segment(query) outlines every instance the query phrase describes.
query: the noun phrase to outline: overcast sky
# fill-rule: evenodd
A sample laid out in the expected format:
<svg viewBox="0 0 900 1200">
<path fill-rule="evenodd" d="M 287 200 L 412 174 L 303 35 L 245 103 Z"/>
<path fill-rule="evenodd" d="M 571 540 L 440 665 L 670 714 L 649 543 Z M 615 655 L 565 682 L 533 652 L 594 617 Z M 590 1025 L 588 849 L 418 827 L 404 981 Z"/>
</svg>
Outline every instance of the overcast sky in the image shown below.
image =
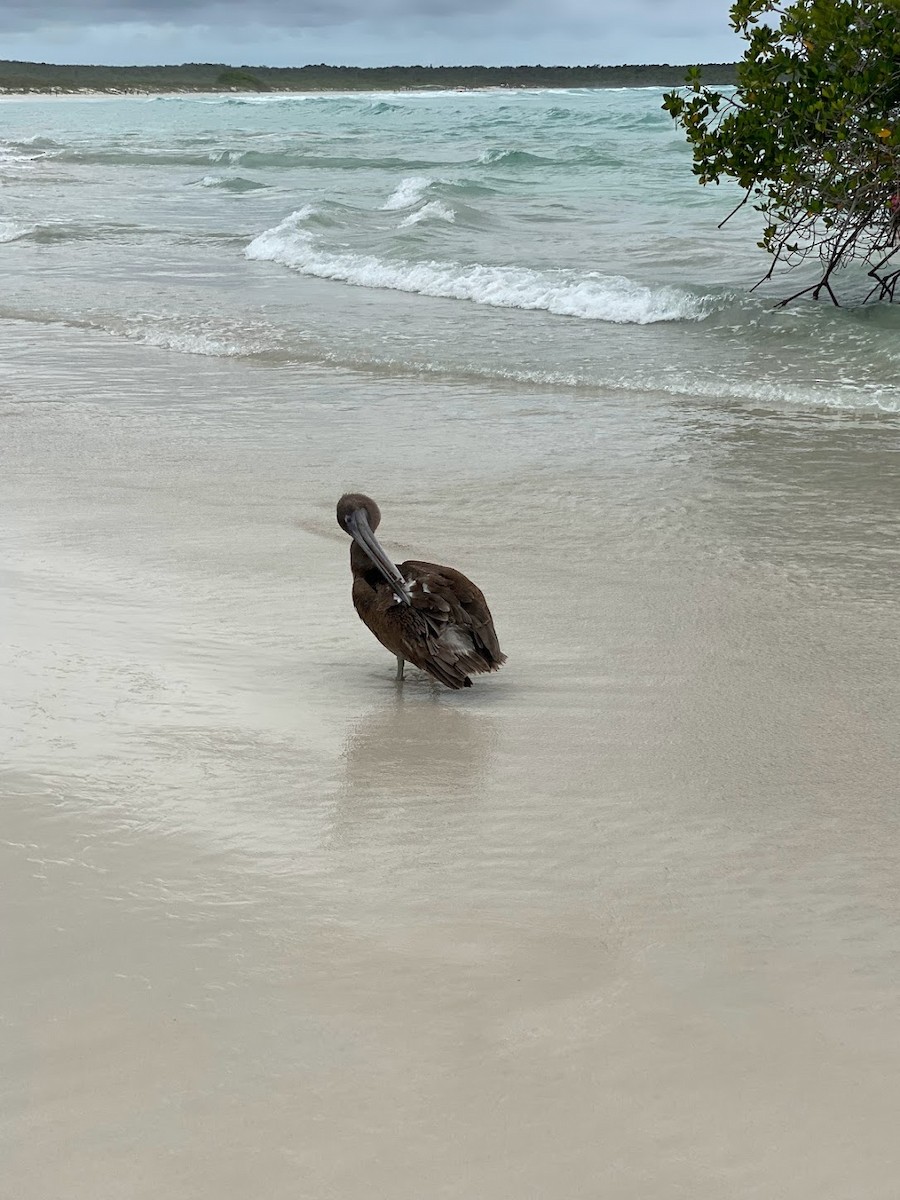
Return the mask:
<svg viewBox="0 0 900 1200">
<path fill-rule="evenodd" d="M 0 0 L 0 56 L 5 59 L 67 63 L 140 64 L 199 62 L 284 66 L 321 62 L 358 65 L 425 64 L 563 64 L 728 61 L 736 59 L 744 47 L 727 26 L 728 0 L 240 0 Z"/>
</svg>

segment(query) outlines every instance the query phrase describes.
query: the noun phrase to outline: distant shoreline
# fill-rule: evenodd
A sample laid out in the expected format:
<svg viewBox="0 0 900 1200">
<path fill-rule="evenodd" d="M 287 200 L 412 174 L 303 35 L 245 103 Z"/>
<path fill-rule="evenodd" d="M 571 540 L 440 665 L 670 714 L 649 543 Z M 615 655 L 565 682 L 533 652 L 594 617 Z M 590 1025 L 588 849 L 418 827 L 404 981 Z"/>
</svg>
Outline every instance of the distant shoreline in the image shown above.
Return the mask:
<svg viewBox="0 0 900 1200">
<path fill-rule="evenodd" d="M 139 95 L 208 93 L 261 94 L 397 91 L 421 92 L 578 88 L 675 87 L 683 85 L 689 66 L 662 64 L 609 66 L 532 66 L 500 67 L 470 66 L 439 67 L 405 66 L 363 68 L 330 66 L 322 64 L 291 68 L 197 64 L 149 67 L 69 65 L 0 61 L 0 96 L 26 97 L 32 95 Z M 736 64 L 701 64 L 704 81 L 715 86 L 736 83 Z"/>
<path fill-rule="evenodd" d="M 461 88 L 416 87 L 318 88 L 295 88 L 273 89 L 261 93 L 242 90 L 206 88 L 126 89 L 118 88 L 98 89 L 94 88 L 72 89 L 55 88 L 20 90 L 0 88 L 0 100 L 61 99 L 179 97 L 217 95 L 272 97 L 303 96 L 349 96 L 379 93 L 420 95 L 477 94 L 500 93 L 512 91 L 569 91 L 562 85 L 520 85 L 516 87 L 503 87 L 495 85 L 486 85 L 481 87 Z M 673 85 L 641 84 L 598 85 L 584 90 L 657 89 Z"/>
</svg>

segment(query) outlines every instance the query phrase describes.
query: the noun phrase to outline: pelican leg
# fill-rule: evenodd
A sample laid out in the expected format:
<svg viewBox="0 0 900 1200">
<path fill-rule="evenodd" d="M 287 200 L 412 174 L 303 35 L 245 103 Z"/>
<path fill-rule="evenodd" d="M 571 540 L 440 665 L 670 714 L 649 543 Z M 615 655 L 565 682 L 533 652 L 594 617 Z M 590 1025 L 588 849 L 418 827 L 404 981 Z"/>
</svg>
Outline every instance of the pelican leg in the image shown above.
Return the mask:
<svg viewBox="0 0 900 1200">
<path fill-rule="evenodd" d="M 404 658 L 400 656 L 396 656 L 397 660 L 396 682 L 402 682 L 404 677 L 404 670 L 405 662 Z"/>
</svg>

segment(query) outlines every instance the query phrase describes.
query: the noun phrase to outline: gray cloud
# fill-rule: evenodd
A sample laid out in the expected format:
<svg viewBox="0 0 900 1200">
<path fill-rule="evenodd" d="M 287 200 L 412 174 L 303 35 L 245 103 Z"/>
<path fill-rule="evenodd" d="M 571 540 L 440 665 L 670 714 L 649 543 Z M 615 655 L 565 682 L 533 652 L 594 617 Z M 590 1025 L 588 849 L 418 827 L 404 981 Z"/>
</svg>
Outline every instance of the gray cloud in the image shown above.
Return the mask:
<svg viewBox="0 0 900 1200">
<path fill-rule="evenodd" d="M 400 63 L 557 63 L 686 62 L 735 58 L 742 45 L 729 30 L 725 0 L 561 0 L 402 0 L 192 0 L 0 0 L 0 28 L 3 57 L 65 62 L 148 63 L 198 61 L 291 65 L 322 61 L 373 66 Z"/>
<path fill-rule="evenodd" d="M 517 7 L 514 0 L 259 0 L 251 5 L 244 0 L 83 0 L 51 0 L 36 4 L 28 0 L 8 0 L 0 6 L 0 28 L 15 30 L 32 30 L 48 24 L 64 24 L 102 26 L 112 24 L 174 22 L 183 26 L 224 23 L 233 26 L 244 26 L 252 22 L 274 28 L 297 29 L 327 25 L 338 26 L 355 21 L 375 21 L 400 17 L 452 19 L 462 13 L 479 13 L 487 16 Z"/>
</svg>

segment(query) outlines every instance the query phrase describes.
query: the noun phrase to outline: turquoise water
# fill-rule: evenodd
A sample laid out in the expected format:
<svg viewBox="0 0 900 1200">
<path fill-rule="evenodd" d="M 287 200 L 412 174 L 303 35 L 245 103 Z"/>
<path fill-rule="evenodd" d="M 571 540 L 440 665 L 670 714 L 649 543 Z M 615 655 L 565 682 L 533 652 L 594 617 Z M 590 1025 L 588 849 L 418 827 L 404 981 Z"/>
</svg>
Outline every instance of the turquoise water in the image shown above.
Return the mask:
<svg viewBox="0 0 900 1200">
<path fill-rule="evenodd" d="M 737 198 L 727 187 L 702 189 L 694 182 L 687 147 L 660 107 L 661 90 L 636 90 L 310 96 L 71 97 L 5 101 L 0 110 L 0 258 L 7 272 L 0 317 L 87 327 L 183 353 L 245 358 L 265 363 L 332 363 L 337 366 L 543 386 L 665 394 L 763 406 L 888 411 L 900 410 L 900 310 L 804 303 L 776 312 L 772 302 L 796 286 L 783 279 L 765 295 L 748 291 L 766 269 L 753 213 L 716 229 Z"/>
</svg>

